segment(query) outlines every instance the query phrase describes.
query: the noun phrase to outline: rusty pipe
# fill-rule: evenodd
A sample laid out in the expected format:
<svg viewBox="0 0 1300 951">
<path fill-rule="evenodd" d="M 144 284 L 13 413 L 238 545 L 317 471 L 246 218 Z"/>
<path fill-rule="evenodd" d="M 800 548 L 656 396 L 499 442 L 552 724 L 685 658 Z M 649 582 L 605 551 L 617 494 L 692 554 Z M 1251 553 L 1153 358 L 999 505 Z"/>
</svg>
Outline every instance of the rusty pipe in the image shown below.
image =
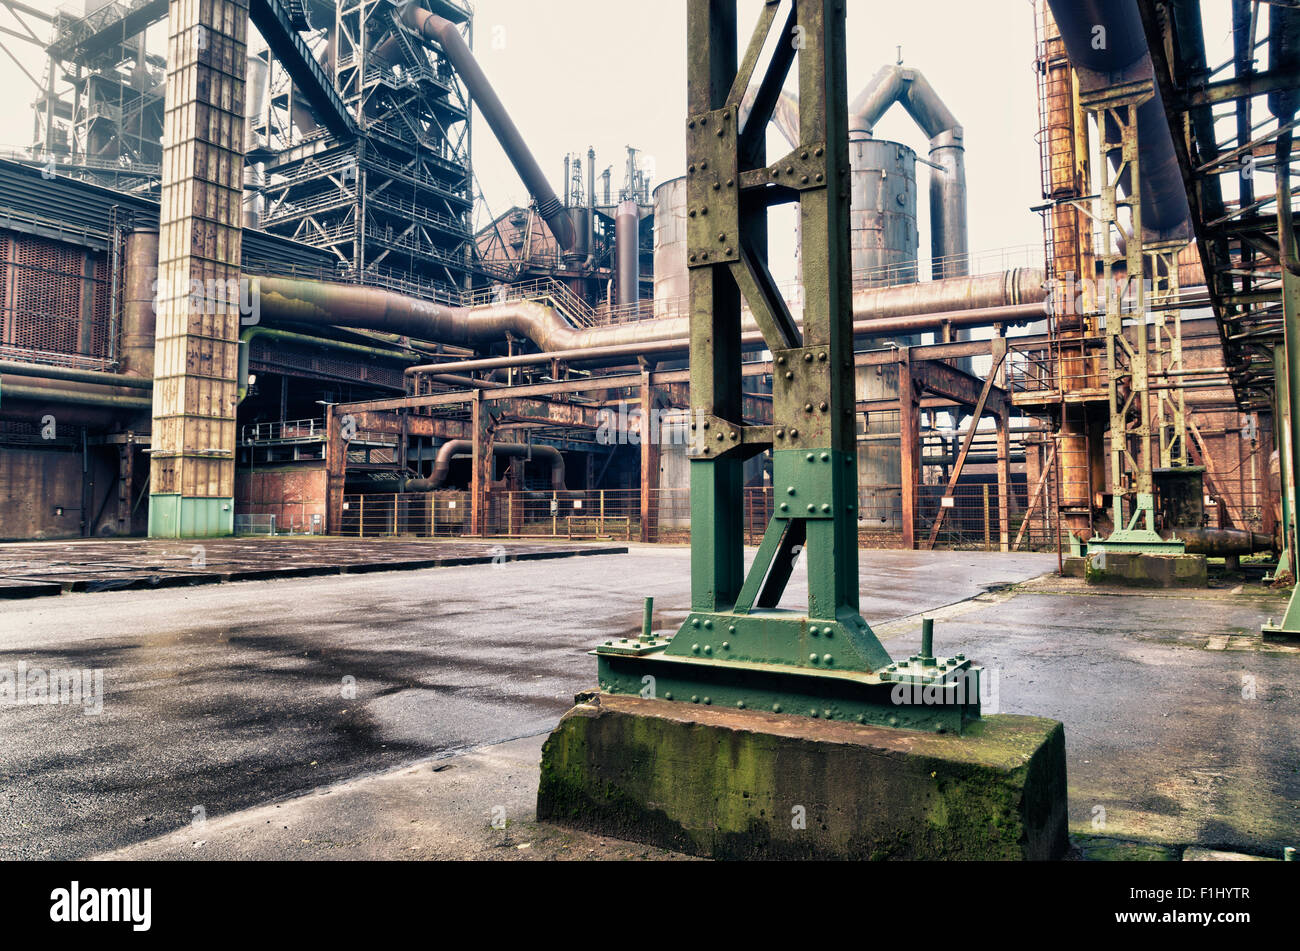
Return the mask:
<svg viewBox="0 0 1300 951">
<path fill-rule="evenodd" d="M 152 379 L 153 373 L 156 317 L 155 310 L 156 283 L 158 271 L 159 233 L 156 229 L 137 229 L 126 235 L 125 246 L 126 264 L 123 291 L 121 345 L 121 370 L 128 375 Z"/>
<path fill-rule="evenodd" d="M 451 439 L 441 445 L 435 458 L 434 470 L 429 477 L 405 480 L 404 491 L 427 491 L 439 488 L 445 483 L 453 457 L 469 455 L 474 450 L 470 439 Z M 551 465 L 552 491 L 565 491 L 565 464 L 561 452 L 554 447 L 542 444 L 500 443 L 492 444 L 493 454 L 516 458 L 532 456 L 547 459 Z"/>
<path fill-rule="evenodd" d="M 424 39 L 434 41 L 462 79 L 466 88 L 537 204 L 539 211 L 563 250 L 570 251 L 576 243 L 576 235 L 571 221 L 513 121 L 455 25 L 447 20 L 411 2 L 402 16 L 404 23 Z"/>
<path fill-rule="evenodd" d="M 445 305 L 371 287 L 283 278 L 254 278 L 254 288 L 264 319 L 345 326 L 404 334 L 421 339 L 468 347 L 490 344 L 508 333 L 527 338 L 544 352 L 583 350 L 686 339 L 691 334 L 688 317 L 663 318 L 578 330 L 553 309 L 534 301 L 513 301 L 470 308 Z M 942 327 L 1024 322 L 1043 318 L 1043 273 L 1036 269 L 1018 269 L 1001 274 L 860 290 L 853 295 L 856 334 L 869 336 Z M 762 340 L 751 317 L 742 324 L 753 341 Z"/>
<path fill-rule="evenodd" d="M 1275 546 L 1274 538 L 1270 535 L 1239 529 L 1177 528 L 1174 532 L 1174 537 L 1183 542 L 1187 553 L 1219 557 L 1244 555 L 1273 550 Z"/>
</svg>

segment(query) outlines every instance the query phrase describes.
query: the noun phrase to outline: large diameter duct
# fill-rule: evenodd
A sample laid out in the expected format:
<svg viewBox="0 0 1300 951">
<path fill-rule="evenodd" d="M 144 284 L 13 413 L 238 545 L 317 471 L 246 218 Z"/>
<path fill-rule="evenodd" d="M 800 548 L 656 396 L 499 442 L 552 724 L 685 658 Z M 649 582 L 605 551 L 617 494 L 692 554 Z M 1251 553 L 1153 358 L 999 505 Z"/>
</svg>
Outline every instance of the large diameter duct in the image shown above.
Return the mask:
<svg viewBox="0 0 1300 951">
<path fill-rule="evenodd" d="M 576 241 L 573 225 L 538 164 L 493 88 L 454 24 L 412 3 L 405 10 L 404 23 L 424 38 L 436 42 L 465 84 L 466 88 L 537 204 L 539 212 L 547 223 L 563 251 L 572 251 Z"/>
<path fill-rule="evenodd" d="M 533 458 L 547 461 L 551 467 L 552 491 L 565 491 L 565 464 L 562 454 L 555 448 L 548 445 L 493 442 L 492 447 L 494 455 L 517 458 Z M 443 443 L 437 452 L 433 471 L 428 478 L 410 479 L 404 483 L 404 491 L 430 491 L 442 487 L 445 483 L 453 457 L 471 455 L 473 447 L 472 441 L 467 439 L 453 439 Z"/>
<path fill-rule="evenodd" d="M 1081 76 L 1081 85 L 1119 83 L 1153 75 L 1140 16 L 1135 0 L 1047 0 L 1073 66 L 1101 75 L 1094 77 Z M 1138 108 L 1137 120 L 1142 228 L 1150 238 L 1186 236 L 1190 215 L 1185 189 L 1158 86 L 1152 98 Z"/>
<path fill-rule="evenodd" d="M 1183 542 L 1187 553 L 1219 557 L 1238 556 L 1273 550 L 1275 546 L 1275 539 L 1270 535 L 1246 530 L 1178 527 L 1173 530 L 1173 537 Z"/>
<path fill-rule="evenodd" d="M 639 302 L 640 268 L 640 249 L 639 245 L 640 215 L 639 207 L 635 201 L 628 199 L 619 204 L 615 218 L 616 300 L 618 306 L 634 306 Z"/>
<path fill-rule="evenodd" d="M 253 278 L 262 318 L 312 325 L 333 325 L 376 330 L 459 346 L 478 347 L 501 340 L 507 332 L 531 340 L 541 351 L 582 350 L 690 337 L 689 316 L 672 317 L 578 330 L 554 310 L 534 301 L 513 301 L 473 308 L 448 306 L 372 287 L 285 278 Z M 1040 269 L 1018 269 L 1001 274 L 861 290 L 853 294 L 853 313 L 862 323 L 859 334 L 879 327 L 882 336 L 931 329 L 943 321 L 959 326 L 997 321 L 1016 322 L 1040 317 L 1044 278 Z M 742 328 L 756 332 L 754 322 L 746 316 Z M 1006 311 L 996 315 L 989 308 Z"/>
<path fill-rule="evenodd" d="M 887 65 L 880 69 L 855 100 L 849 110 L 850 136 L 860 135 L 871 136 L 877 122 L 895 102 L 901 104 L 930 140 L 929 161 L 939 168 L 932 168 L 930 182 L 932 276 L 937 279 L 968 274 L 967 190 L 964 157 L 964 129 L 920 71 L 899 65 Z"/>
<path fill-rule="evenodd" d="M 683 176 L 660 184 L 653 192 L 654 222 L 653 280 L 654 286 L 654 314 L 656 318 L 680 316 L 688 313 L 689 273 L 687 262 L 687 219 L 686 178 Z"/>
<path fill-rule="evenodd" d="M 155 331 L 155 305 L 159 247 L 159 231 L 137 228 L 126 236 L 125 245 L 126 262 L 123 289 L 121 342 L 121 368 L 124 373 L 134 377 L 153 378 Z"/>
</svg>

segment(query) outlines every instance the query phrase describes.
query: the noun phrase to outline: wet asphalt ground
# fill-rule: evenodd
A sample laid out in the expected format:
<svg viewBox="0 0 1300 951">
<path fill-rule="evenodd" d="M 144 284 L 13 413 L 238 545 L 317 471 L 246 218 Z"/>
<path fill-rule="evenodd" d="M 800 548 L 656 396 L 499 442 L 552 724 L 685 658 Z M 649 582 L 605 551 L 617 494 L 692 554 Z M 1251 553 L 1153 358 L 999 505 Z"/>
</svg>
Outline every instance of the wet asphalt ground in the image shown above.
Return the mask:
<svg viewBox="0 0 1300 951">
<path fill-rule="evenodd" d="M 81 858 L 180 829 L 199 816 L 216 817 L 442 754 L 545 732 L 594 679 L 593 643 L 639 631 L 643 596 L 655 597 L 656 628 L 674 628 L 687 613 L 689 553 L 684 549 L 635 546 L 625 555 L 240 583 L 182 589 L 69 594 L 0 606 L 0 667 L 104 669 L 103 712 L 88 717 L 75 705 L 0 705 L 0 855 L 12 858 Z M 1300 722 L 1294 677 L 1300 653 L 1263 648 L 1249 633 L 1281 602 L 1277 595 L 1101 595 L 1061 580 L 1004 590 L 1055 568 L 1055 556 L 862 551 L 862 611 L 897 657 L 915 651 L 921 610 L 937 616 L 936 647 L 964 651 L 998 672 L 1000 712 L 1046 715 L 1066 721 L 1073 830 L 1094 828 L 1101 805 L 1106 823 L 1097 833 L 1227 846 L 1257 852 L 1300 836 Z M 797 574 L 787 601 L 798 601 L 802 580 Z"/>
</svg>

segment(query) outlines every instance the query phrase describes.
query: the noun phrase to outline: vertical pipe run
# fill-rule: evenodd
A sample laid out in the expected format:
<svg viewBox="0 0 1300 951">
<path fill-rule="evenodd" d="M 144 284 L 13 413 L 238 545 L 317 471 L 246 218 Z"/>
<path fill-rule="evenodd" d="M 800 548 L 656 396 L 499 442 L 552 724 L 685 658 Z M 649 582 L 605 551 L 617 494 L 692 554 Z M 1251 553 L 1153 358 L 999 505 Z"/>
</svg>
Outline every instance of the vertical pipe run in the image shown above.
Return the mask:
<svg viewBox="0 0 1300 951">
<path fill-rule="evenodd" d="M 615 222 L 616 286 L 616 301 L 618 306 L 635 306 L 639 300 L 639 266 L 640 262 L 639 235 L 640 213 L 635 201 L 628 199 L 620 203 L 617 210 Z"/>
</svg>

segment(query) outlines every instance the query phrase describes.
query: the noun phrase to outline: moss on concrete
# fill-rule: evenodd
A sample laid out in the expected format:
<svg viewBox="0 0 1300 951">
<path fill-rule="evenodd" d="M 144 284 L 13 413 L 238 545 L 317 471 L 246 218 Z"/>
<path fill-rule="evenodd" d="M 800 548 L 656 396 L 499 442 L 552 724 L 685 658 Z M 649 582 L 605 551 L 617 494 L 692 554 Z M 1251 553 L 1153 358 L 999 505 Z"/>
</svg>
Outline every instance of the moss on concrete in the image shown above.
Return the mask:
<svg viewBox="0 0 1300 951">
<path fill-rule="evenodd" d="M 984 719 L 964 736 L 923 733 L 604 695 L 569 711 L 543 747 L 538 803 L 539 819 L 715 858 L 966 859 L 1057 858 L 1066 851 L 1064 730 L 1058 722 L 1036 718 L 999 716 Z"/>
</svg>

